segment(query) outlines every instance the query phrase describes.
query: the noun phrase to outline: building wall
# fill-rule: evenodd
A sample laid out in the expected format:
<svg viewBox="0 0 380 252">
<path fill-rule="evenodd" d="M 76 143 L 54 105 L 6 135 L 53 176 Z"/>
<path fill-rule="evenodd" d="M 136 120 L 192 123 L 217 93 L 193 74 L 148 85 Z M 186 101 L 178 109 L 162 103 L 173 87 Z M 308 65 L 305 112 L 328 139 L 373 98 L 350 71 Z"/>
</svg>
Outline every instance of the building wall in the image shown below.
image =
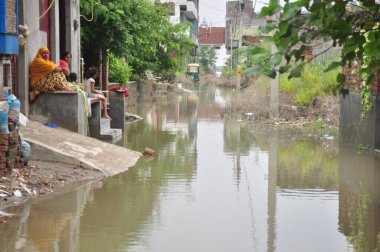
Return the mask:
<svg viewBox="0 0 380 252">
<path fill-rule="evenodd" d="M 47 32 L 40 30 L 40 23 L 39 18 L 41 14 L 40 11 L 40 0 L 20 0 L 19 5 L 19 24 L 28 26 L 30 33 L 30 35 L 23 46 L 20 46 L 20 52 L 17 59 L 18 75 L 18 82 L 19 98 L 21 102 L 21 112 L 29 116 L 29 66 L 32 61 L 41 47 L 47 47 L 48 36 Z M 73 72 L 79 73 L 80 65 L 79 61 L 80 55 L 80 45 L 79 0 L 55 0 L 54 5 L 50 11 L 50 22 L 51 27 L 50 40 L 51 60 L 59 64 L 60 54 L 60 40 L 65 39 L 67 48 L 66 50 L 71 51 L 72 55 L 71 70 Z M 66 8 L 66 34 L 65 38 L 60 38 L 59 31 L 59 1 L 65 1 Z M 78 25 L 76 30 L 74 28 L 74 20 L 77 20 Z"/>
<path fill-rule="evenodd" d="M 27 39 L 26 43 L 22 46 L 20 46 L 20 51 L 17 59 L 18 69 L 18 82 L 19 98 L 21 102 L 21 112 L 27 115 L 29 114 L 29 66 L 31 62 L 37 53 L 39 48 L 47 46 L 47 33 L 40 30 L 38 17 L 40 16 L 39 0 L 21 0 L 19 3 L 19 24 L 28 26 L 30 31 L 30 35 Z"/>
<path fill-rule="evenodd" d="M 80 51 L 80 0 L 60 0 L 66 2 L 66 34 L 67 32 L 66 38 L 66 42 L 67 50 L 71 52 L 72 56 L 71 67 L 71 71 L 79 75 L 80 71 L 80 56 L 81 58 Z"/>
<path fill-rule="evenodd" d="M 373 96 L 372 103 L 373 101 L 373 107 L 371 111 L 370 110 L 363 121 L 361 118 L 362 113 L 361 98 L 360 94 L 351 90 L 352 92 L 345 96 L 341 96 L 340 101 L 340 129 L 341 139 L 347 143 L 351 143 L 357 147 L 362 146 L 367 147 L 370 149 L 380 149 L 380 113 L 376 111 L 378 111 L 380 107 L 380 100 L 377 96 Z"/>
<path fill-rule="evenodd" d="M 10 33 L 17 33 L 17 23 L 15 10 L 16 0 L 7 0 L 6 3 L 7 4 L 6 9 L 6 14 L 7 20 L 6 27 L 6 31 Z"/>
</svg>

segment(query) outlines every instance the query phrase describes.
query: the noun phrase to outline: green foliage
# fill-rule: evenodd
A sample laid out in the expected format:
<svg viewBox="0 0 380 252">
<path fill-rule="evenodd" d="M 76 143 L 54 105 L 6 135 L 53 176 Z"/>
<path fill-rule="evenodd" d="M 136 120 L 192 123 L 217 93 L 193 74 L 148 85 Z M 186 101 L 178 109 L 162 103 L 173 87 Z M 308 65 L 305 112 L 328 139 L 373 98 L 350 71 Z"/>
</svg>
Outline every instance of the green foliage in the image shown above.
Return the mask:
<svg viewBox="0 0 380 252">
<path fill-rule="evenodd" d="M 358 72 L 362 76 L 363 82 L 361 88 L 363 111 L 367 112 L 372 108 L 371 97 L 371 92 L 372 82 L 379 73 L 380 55 L 380 31 L 379 27 L 380 13 L 380 4 L 374 1 L 358 0 L 359 1 L 349 0 L 344 1 L 340 0 L 327 1 L 325 0 L 296 0 L 294 1 L 286 1 L 283 7 L 279 6 L 278 1 L 270 1 L 270 5 L 262 9 L 261 16 L 271 16 L 276 14 L 279 18 L 278 21 L 271 21 L 261 28 L 263 32 L 267 32 L 274 31 L 273 37 L 273 41 L 278 50 L 278 54 L 285 59 L 287 64 L 298 63 L 292 69 L 289 77 L 300 77 L 301 70 L 304 66 L 303 62 L 304 60 L 303 55 L 308 45 L 317 39 L 324 41 L 332 41 L 332 47 L 342 47 L 341 59 L 330 66 L 325 70 L 331 70 L 337 67 L 341 67 L 352 61 L 359 59 L 362 63 Z M 341 74 L 336 77 L 340 84 L 339 91 L 345 92 L 344 85 L 344 79 Z M 274 62 L 274 67 L 282 63 L 280 62 Z"/>
<path fill-rule="evenodd" d="M 126 83 L 131 76 L 132 74 L 131 68 L 126 63 L 125 59 L 121 58 L 119 58 L 112 53 L 110 54 L 109 73 L 109 80 L 112 82 L 122 83 Z"/>
<path fill-rule="evenodd" d="M 198 50 L 198 58 L 203 71 L 208 72 L 212 71 L 213 69 L 217 58 L 215 48 L 211 46 L 209 46 L 201 45 Z"/>
<path fill-rule="evenodd" d="M 298 105 L 308 105 L 313 101 L 315 97 L 322 97 L 335 92 L 338 89 L 339 85 L 336 80 L 338 74 L 341 69 L 335 69 L 328 72 L 323 72 L 326 67 L 327 63 L 317 64 L 312 65 L 308 64 L 303 68 L 300 74 L 300 78 L 287 78 L 287 73 L 280 81 L 280 90 L 293 95 L 293 102 Z"/>
<path fill-rule="evenodd" d="M 255 74 L 264 74 L 269 76 L 271 73 L 272 69 L 271 58 L 270 43 L 264 42 L 266 43 L 263 43 L 259 46 L 249 46 L 240 53 L 244 58 L 245 60 L 245 69 L 246 67 L 245 73 L 247 76 L 251 76 Z"/>
<path fill-rule="evenodd" d="M 184 58 L 188 56 L 194 45 L 186 33 L 188 29 L 188 24 L 182 24 L 173 25 L 170 21 L 167 9 L 158 4 L 154 4 L 147 0 L 80 0 L 81 14 L 85 16 L 90 16 L 92 11 L 91 6 L 94 1 L 94 19 L 90 22 L 83 20 L 81 23 L 81 36 L 83 55 L 88 65 L 96 65 L 100 49 L 104 51 L 108 49 L 120 58 L 126 58 L 129 65 L 133 70 L 133 74 L 143 76 L 148 69 L 158 73 L 163 69 L 170 69 L 174 72 L 179 69 Z"/>
</svg>

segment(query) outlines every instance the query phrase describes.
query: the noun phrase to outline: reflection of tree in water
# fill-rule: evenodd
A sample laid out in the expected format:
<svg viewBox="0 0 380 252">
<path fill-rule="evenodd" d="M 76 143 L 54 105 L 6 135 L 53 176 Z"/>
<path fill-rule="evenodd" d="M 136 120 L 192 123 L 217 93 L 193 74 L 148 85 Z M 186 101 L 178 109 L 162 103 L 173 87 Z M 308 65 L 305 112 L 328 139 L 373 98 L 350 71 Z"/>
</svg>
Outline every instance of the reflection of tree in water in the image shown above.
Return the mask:
<svg viewBox="0 0 380 252">
<path fill-rule="evenodd" d="M 141 240 L 142 236 L 146 236 L 146 232 L 151 229 L 150 224 L 159 221 L 160 194 L 166 188 L 173 177 L 181 177 L 188 180 L 190 184 L 193 173 L 193 168 L 195 161 L 195 157 L 187 156 L 180 159 L 174 154 L 163 157 L 160 161 L 149 161 L 141 159 L 136 166 L 131 169 L 126 173 L 115 177 L 107 181 L 103 189 L 94 192 L 94 197 L 96 205 L 92 204 L 87 207 L 81 220 L 81 251 L 106 251 L 111 248 L 115 250 L 135 245 L 131 243 Z M 93 232 L 94 228 L 98 231 Z M 105 239 L 105 235 L 109 233 Z"/>
<path fill-rule="evenodd" d="M 369 206 L 369 196 L 361 186 L 359 195 L 351 196 L 345 199 L 343 199 L 340 201 L 347 200 L 345 207 L 347 211 L 344 209 L 340 208 L 340 220 L 344 219 L 349 222 L 343 222 L 339 221 L 339 225 L 341 226 L 343 233 L 347 236 L 349 241 L 353 246 L 356 251 L 372 251 L 371 246 L 368 242 L 369 235 L 367 227 L 370 225 L 368 217 Z M 344 197 L 344 195 L 341 196 Z"/>
<path fill-rule="evenodd" d="M 142 241 L 152 227 L 160 218 L 160 196 L 170 182 L 173 177 L 185 179 L 190 183 L 195 172 L 197 157 L 193 142 L 186 133 L 179 132 L 175 133 L 156 128 L 141 121 L 128 127 L 128 148 L 139 150 L 149 147 L 156 150 L 154 160 L 142 157 L 136 165 L 126 173 L 117 176 L 106 181 L 104 188 L 94 191 L 94 204 L 88 205 L 81 220 L 81 251 L 107 251 L 112 248 L 112 250 L 125 250 L 129 247 L 136 245 L 136 241 Z"/>
<path fill-rule="evenodd" d="M 346 146 L 345 144 L 341 144 L 340 149 L 339 184 L 339 226 L 341 231 L 348 239 L 356 251 L 380 251 L 380 203 L 380 168 L 380 159 L 373 155 L 361 154 L 357 153 L 357 150 Z"/>
</svg>

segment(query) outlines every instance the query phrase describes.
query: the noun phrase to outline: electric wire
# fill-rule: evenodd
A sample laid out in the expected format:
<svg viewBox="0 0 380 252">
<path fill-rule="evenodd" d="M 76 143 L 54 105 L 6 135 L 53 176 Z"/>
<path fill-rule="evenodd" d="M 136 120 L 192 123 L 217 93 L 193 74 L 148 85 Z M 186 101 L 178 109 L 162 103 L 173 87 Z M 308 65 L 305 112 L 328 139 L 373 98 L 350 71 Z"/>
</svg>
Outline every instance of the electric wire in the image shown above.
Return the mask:
<svg viewBox="0 0 380 252">
<path fill-rule="evenodd" d="M 92 0 L 91 5 L 91 18 L 89 19 L 84 16 L 85 15 L 80 15 L 80 17 L 81 17 L 87 21 L 90 22 L 93 20 L 94 16 L 94 0 Z"/>
</svg>

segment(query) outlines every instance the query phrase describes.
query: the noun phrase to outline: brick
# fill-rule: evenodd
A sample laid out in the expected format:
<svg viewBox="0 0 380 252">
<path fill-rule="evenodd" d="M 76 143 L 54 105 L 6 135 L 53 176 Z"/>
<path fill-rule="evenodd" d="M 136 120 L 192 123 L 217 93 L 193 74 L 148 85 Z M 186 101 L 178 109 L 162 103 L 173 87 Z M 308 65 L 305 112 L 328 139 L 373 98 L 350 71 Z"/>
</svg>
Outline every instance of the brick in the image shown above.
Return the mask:
<svg viewBox="0 0 380 252">
<path fill-rule="evenodd" d="M 0 152 L 6 152 L 8 150 L 8 146 L 0 146 Z"/>
<path fill-rule="evenodd" d="M 0 134 L 0 139 L 8 139 L 9 138 L 9 134 Z"/>
<path fill-rule="evenodd" d="M 6 139 L 0 139 L 0 146 L 8 146 L 8 140 Z"/>
</svg>

